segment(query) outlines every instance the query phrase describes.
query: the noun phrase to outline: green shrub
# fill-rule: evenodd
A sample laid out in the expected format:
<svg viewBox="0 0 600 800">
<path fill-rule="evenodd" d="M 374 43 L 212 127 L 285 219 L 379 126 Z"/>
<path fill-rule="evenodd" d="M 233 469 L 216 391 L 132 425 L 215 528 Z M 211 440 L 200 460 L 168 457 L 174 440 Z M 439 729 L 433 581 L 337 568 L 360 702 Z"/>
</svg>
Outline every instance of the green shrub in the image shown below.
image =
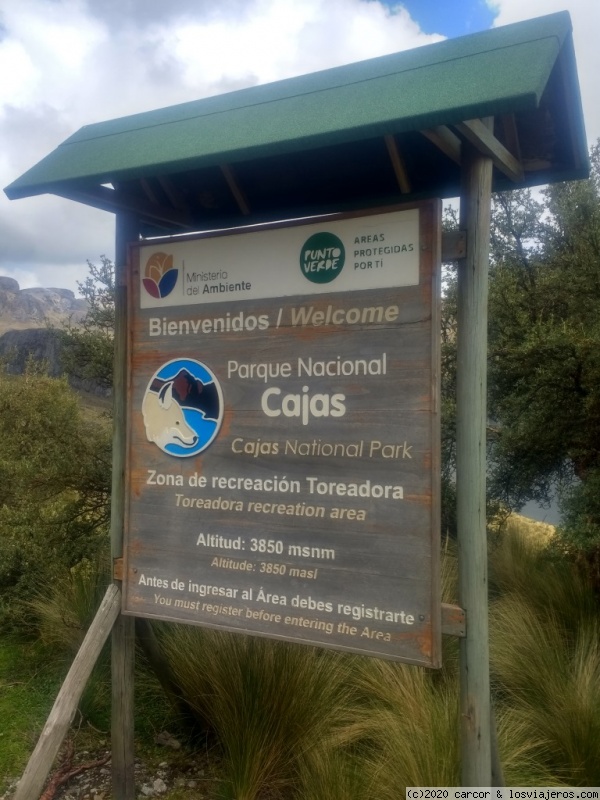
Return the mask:
<svg viewBox="0 0 600 800">
<path fill-rule="evenodd" d="M 15 627 L 27 622 L 17 601 L 30 598 L 60 579 L 63 574 L 86 558 L 94 560 L 106 548 L 109 511 L 110 449 L 109 422 L 101 417 L 84 414 L 78 398 L 64 381 L 50 378 L 30 370 L 23 376 L 10 376 L 0 373 L 0 605 L 5 609 L 0 624 Z"/>
</svg>

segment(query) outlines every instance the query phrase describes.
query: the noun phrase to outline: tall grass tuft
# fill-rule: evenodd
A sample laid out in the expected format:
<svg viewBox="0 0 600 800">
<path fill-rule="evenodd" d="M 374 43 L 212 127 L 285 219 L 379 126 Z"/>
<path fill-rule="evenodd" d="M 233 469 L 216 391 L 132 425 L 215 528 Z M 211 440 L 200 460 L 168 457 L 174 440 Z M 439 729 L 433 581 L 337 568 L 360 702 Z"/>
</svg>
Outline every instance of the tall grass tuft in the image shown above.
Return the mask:
<svg viewBox="0 0 600 800">
<path fill-rule="evenodd" d="M 547 757 L 547 749 L 544 731 L 534 731 L 526 718 L 517 712 L 511 704 L 496 705 L 496 718 L 498 745 L 505 784 L 509 786 L 556 786 L 563 783 L 551 766 Z"/>
<path fill-rule="evenodd" d="M 346 748 L 338 746 L 326 746 L 321 745 L 313 748 L 300 763 L 298 786 L 295 795 L 299 800 L 380 800 L 379 777 L 383 765 L 378 755 L 370 752 L 368 748 Z"/>
<path fill-rule="evenodd" d="M 542 618 L 549 614 L 562 621 L 567 628 L 575 630 L 584 618 L 592 618 L 596 616 L 598 608 L 591 586 L 578 569 L 556 549 L 555 543 L 548 533 L 509 519 L 507 526 L 497 536 L 490 553 L 490 588 L 493 596 L 500 596 L 511 593 L 525 598 L 532 611 L 541 614 Z"/>
<path fill-rule="evenodd" d="M 28 613 L 30 625 L 46 649 L 47 657 L 64 670 L 70 666 L 97 611 L 110 580 L 108 564 L 110 560 L 106 557 L 94 561 L 84 560 L 50 584 L 40 587 L 39 594 L 24 605 Z M 79 708 L 82 717 L 97 727 L 107 731 L 110 726 L 111 681 L 109 650 L 108 643 L 94 668 L 80 701 Z M 142 702 L 146 710 L 136 728 L 143 729 L 162 724 L 170 715 L 170 708 L 155 677 L 150 670 L 143 655 L 138 651 L 136 658 L 136 670 L 135 689 L 137 700 Z"/>
<path fill-rule="evenodd" d="M 66 655 L 75 656 L 100 604 L 110 581 L 107 558 L 95 562 L 85 559 L 55 580 L 52 584 L 41 587 L 37 596 L 24 604 L 29 611 L 30 623 L 43 643 Z"/>
<path fill-rule="evenodd" d="M 371 740 L 379 757 L 381 767 L 378 774 L 378 792 L 381 800 L 403 797 L 405 786 L 459 785 L 458 720 L 458 689 L 456 680 L 445 680 L 422 668 L 372 659 L 362 661 L 356 680 L 365 698 L 364 732 Z"/>
<path fill-rule="evenodd" d="M 514 526 L 505 532 L 492 554 L 491 571 L 496 597 L 490 609 L 491 653 L 493 676 L 513 726 L 526 732 L 534 762 L 552 776 L 555 782 L 595 786 L 600 778 L 600 630 L 597 601 L 590 585 L 573 564 L 557 555 L 550 537 L 532 535 L 521 526 Z"/>
<path fill-rule="evenodd" d="M 29 612 L 30 624 L 47 650 L 49 658 L 66 670 L 77 653 L 105 593 L 109 582 L 108 558 L 95 561 L 85 559 L 48 585 L 41 586 L 38 595 L 24 605 Z M 99 728 L 105 729 L 109 728 L 110 710 L 110 663 L 107 647 L 94 667 L 79 704 L 79 711 L 83 717 Z"/>
<path fill-rule="evenodd" d="M 567 629 L 558 615 L 536 613 L 536 609 L 527 600 L 513 596 L 503 598 L 493 605 L 491 614 L 492 646 L 492 664 L 495 678 L 506 703 L 510 706 L 512 718 L 528 731 L 531 740 L 537 742 L 538 758 L 563 782 L 589 786 L 598 785 L 600 778 L 600 642 L 598 624 L 583 620 L 577 628 Z"/>
<path fill-rule="evenodd" d="M 172 627 L 164 635 L 163 644 L 177 682 L 187 703 L 212 724 L 223 754 L 224 799 L 254 800 L 263 792 L 270 792 L 273 797 L 284 796 L 297 783 L 300 765 L 312 748 L 339 735 L 348 720 L 348 710 L 353 691 L 350 680 L 350 659 L 339 654 L 297 645 L 192 628 Z"/>
</svg>

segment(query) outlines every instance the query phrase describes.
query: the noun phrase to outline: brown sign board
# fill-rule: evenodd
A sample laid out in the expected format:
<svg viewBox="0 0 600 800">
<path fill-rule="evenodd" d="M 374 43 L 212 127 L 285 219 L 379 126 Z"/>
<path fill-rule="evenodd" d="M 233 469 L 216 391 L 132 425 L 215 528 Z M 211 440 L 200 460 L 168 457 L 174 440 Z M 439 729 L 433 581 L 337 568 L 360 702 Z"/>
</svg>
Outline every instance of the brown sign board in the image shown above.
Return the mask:
<svg viewBox="0 0 600 800">
<path fill-rule="evenodd" d="M 235 233 L 174 238 L 132 246 L 130 264 L 127 490 L 124 613 L 296 641 L 430 666 L 440 665 L 439 526 L 439 340 L 440 205 L 435 201 L 402 207 L 243 230 Z"/>
</svg>

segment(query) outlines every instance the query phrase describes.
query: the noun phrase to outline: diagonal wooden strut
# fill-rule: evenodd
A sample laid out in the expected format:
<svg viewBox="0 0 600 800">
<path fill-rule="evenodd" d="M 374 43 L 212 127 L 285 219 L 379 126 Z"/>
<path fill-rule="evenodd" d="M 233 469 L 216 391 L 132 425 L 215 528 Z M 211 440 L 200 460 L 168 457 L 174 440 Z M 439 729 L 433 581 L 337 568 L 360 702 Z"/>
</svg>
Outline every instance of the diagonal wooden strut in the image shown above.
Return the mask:
<svg viewBox="0 0 600 800">
<path fill-rule="evenodd" d="M 411 192 L 411 185 L 404 160 L 398 148 L 396 140 L 393 135 L 386 135 L 384 138 L 393 169 L 399 188 L 403 194 L 407 194 Z"/>
<path fill-rule="evenodd" d="M 521 164 L 494 135 L 492 131 L 487 126 L 484 121 L 477 119 L 463 121 L 455 125 L 456 128 L 475 149 L 484 156 L 490 158 L 496 168 L 513 181 L 520 182 L 524 180 L 523 169 Z"/>
<path fill-rule="evenodd" d="M 50 770 L 68 730 L 88 679 L 107 639 L 120 613 L 121 599 L 121 590 L 112 583 L 108 588 L 102 602 L 65 679 L 34 750 L 20 781 L 13 800 L 38 800 Z"/>
</svg>

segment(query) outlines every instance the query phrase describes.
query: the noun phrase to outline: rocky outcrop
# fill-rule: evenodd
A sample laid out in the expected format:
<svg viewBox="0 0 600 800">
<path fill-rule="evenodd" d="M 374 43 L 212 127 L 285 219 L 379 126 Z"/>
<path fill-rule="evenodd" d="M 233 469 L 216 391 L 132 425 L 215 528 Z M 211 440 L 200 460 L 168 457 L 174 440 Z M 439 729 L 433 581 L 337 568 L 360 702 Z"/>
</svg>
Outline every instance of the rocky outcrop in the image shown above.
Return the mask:
<svg viewBox="0 0 600 800">
<path fill-rule="evenodd" d="M 10 330 L 22 330 L 30 328 L 40 328 L 46 325 L 61 325 L 68 321 L 76 325 L 83 317 L 87 311 L 87 302 L 81 298 L 76 298 L 72 290 L 56 288 L 39 288 L 21 289 L 17 281 L 11 278 L 0 276 L 0 334 Z"/>
<path fill-rule="evenodd" d="M 4 291 L 12 293 L 17 293 L 20 291 L 20 287 L 17 281 L 9 277 L 4 276 L 0 276 L 0 291 Z"/>
<path fill-rule="evenodd" d="M 0 336 L 0 359 L 9 373 L 21 374 L 25 371 L 28 358 L 46 366 L 48 374 L 53 377 L 58 377 L 63 374 L 61 359 L 61 340 L 58 332 L 48 328 L 33 328 L 24 330 L 10 330 Z"/>
<path fill-rule="evenodd" d="M 42 365 L 49 376 L 58 377 L 64 374 L 62 329 L 66 323 L 77 325 L 87 313 L 88 308 L 85 300 L 76 298 L 73 292 L 67 289 L 49 288 L 20 289 L 18 282 L 12 278 L 0 276 L 0 363 L 9 373 L 21 374 L 25 371 L 29 358 Z M 100 396 L 107 396 L 110 392 L 88 380 L 69 375 L 69 382 L 75 389 Z"/>
<path fill-rule="evenodd" d="M 45 372 L 52 377 L 61 377 L 64 373 L 64 366 L 62 361 L 63 341 L 60 330 L 49 328 L 32 328 L 21 330 L 10 330 L 0 336 L 0 362 L 9 373 L 16 374 L 24 374 L 29 358 L 42 366 Z M 103 397 L 107 397 L 111 394 L 109 390 L 89 380 L 69 375 L 68 382 L 74 388 L 81 391 Z"/>
</svg>

